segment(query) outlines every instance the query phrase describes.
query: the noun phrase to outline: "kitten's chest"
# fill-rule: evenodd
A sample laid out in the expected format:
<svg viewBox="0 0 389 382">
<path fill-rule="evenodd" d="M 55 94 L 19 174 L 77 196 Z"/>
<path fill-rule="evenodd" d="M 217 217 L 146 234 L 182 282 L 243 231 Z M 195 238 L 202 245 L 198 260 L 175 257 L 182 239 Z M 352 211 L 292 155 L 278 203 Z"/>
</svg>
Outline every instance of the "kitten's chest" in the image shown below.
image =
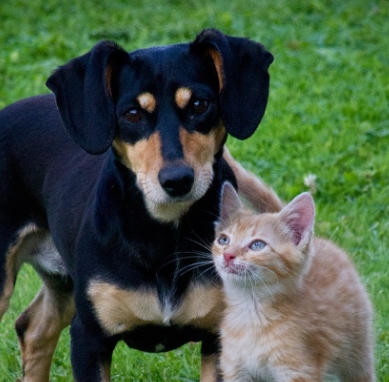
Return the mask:
<svg viewBox="0 0 389 382">
<path fill-rule="evenodd" d="M 291 328 L 282 314 L 275 309 L 262 306 L 259 302 L 255 302 L 247 297 L 245 300 L 241 298 L 240 303 L 230 304 L 226 311 L 221 328 L 221 337 L 223 349 L 226 349 L 226 359 L 231 358 L 233 366 L 244 370 L 255 380 L 261 379 L 266 380 L 271 380 L 275 369 L 269 365 L 276 364 L 280 353 L 279 349 L 284 349 L 286 344 L 290 341 L 287 339 L 297 334 L 290 332 Z"/>
<path fill-rule="evenodd" d="M 244 379 L 248 381 L 254 380 L 258 381 L 267 380 L 272 380 L 272 371 L 268 365 L 269 356 L 272 352 L 270 348 L 273 338 L 267 334 L 264 336 L 262 328 L 258 326 L 249 326 L 248 320 L 242 320 L 238 326 L 232 326 L 230 322 L 225 322 L 230 318 L 226 317 L 221 330 L 221 340 L 223 351 L 221 362 L 222 368 L 230 375 L 234 375 L 238 374 L 248 376 Z"/>
</svg>

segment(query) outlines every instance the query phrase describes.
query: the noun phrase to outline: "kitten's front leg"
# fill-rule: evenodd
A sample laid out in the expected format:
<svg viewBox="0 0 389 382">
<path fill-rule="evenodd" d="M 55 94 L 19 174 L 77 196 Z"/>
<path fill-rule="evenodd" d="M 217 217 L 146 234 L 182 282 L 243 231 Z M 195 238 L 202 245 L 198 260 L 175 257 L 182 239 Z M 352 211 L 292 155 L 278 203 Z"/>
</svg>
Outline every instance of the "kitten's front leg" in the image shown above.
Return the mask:
<svg viewBox="0 0 389 382">
<path fill-rule="evenodd" d="M 274 379 L 271 381 L 280 382 L 323 382 L 323 375 L 321 371 L 316 367 L 309 368 L 307 371 L 307 367 L 301 366 L 301 370 L 296 371 L 294 368 L 288 368 L 284 366 L 281 370 L 277 369 L 274 374 Z"/>
<path fill-rule="evenodd" d="M 251 376 L 246 373 L 244 373 L 242 374 L 237 375 L 234 377 L 232 377 L 228 375 L 223 374 L 222 380 L 219 382 L 268 382 L 262 379 L 256 379 L 249 377 Z"/>
<path fill-rule="evenodd" d="M 221 376 L 222 378 L 220 382 L 267 382 L 267 380 L 262 378 L 262 375 L 258 375 L 254 376 L 249 371 L 247 366 L 242 359 L 238 359 L 232 360 L 222 353 L 220 361 Z M 274 382 L 272 378 L 271 382 Z"/>
</svg>

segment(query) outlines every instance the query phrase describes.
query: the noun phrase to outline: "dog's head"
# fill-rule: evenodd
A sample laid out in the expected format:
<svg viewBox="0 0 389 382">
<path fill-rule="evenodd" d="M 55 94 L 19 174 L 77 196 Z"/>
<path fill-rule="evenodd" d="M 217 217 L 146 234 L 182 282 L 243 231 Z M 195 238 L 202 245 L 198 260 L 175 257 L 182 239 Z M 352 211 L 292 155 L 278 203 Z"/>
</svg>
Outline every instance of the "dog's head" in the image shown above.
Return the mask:
<svg viewBox="0 0 389 382">
<path fill-rule="evenodd" d="M 269 81 L 268 68 L 274 58 L 261 45 L 246 39 L 227 36 L 214 29 L 206 29 L 191 43 L 144 49 L 128 53 L 112 42 L 100 42 L 88 53 L 71 61 L 57 70 L 47 81 L 47 85 L 55 94 L 59 110 L 65 126 L 71 136 L 83 149 L 92 154 L 101 154 L 112 146 L 115 153 L 123 164 L 136 174 L 138 188 L 142 190 L 149 213 L 161 221 L 175 221 L 197 200 L 205 194 L 213 179 L 213 165 L 215 157 L 220 152 L 228 133 L 237 138 L 244 139 L 253 134 L 264 113 L 268 96 Z"/>
</svg>

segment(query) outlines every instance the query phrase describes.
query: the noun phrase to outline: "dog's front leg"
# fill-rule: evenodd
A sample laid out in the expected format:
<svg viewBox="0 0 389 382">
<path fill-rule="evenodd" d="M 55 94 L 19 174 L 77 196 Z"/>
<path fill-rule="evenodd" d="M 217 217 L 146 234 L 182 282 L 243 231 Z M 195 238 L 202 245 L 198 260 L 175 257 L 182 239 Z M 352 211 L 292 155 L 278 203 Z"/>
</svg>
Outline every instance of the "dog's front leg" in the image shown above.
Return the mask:
<svg viewBox="0 0 389 382">
<path fill-rule="evenodd" d="M 77 382 L 111 382 L 110 370 L 112 355 L 114 349 L 116 345 L 117 341 L 106 337 L 99 331 L 95 327 L 93 331 L 88 327 L 83 324 L 77 314 L 73 318 L 71 326 L 71 359 L 73 370 L 74 380 Z"/>
<path fill-rule="evenodd" d="M 200 382 L 216 382 L 220 381 L 217 370 L 218 368 L 218 355 L 216 354 L 208 354 L 206 355 L 202 355 L 201 358 L 201 371 Z"/>
<path fill-rule="evenodd" d="M 200 382 L 221 382 L 222 380 L 219 374 L 219 351 L 219 343 L 217 337 L 212 336 L 211 338 L 202 341 L 201 354 L 201 369 Z"/>
</svg>

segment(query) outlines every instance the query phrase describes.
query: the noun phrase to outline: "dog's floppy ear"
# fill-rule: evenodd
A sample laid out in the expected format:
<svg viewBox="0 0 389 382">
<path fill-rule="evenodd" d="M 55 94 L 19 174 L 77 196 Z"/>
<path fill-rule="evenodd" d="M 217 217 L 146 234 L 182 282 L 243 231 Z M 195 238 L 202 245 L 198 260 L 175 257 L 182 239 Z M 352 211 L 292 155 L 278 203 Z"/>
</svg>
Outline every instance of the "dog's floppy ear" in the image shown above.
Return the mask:
<svg viewBox="0 0 389 382">
<path fill-rule="evenodd" d="M 99 154 L 105 152 L 110 146 L 114 137 L 116 120 L 111 86 L 113 73 L 122 62 L 128 58 L 128 54 L 113 42 L 105 41 L 97 44 L 89 53 L 72 60 L 68 63 L 58 68 L 48 79 L 46 85 L 54 92 L 61 117 L 68 132 L 75 142 L 90 154 Z"/>
<path fill-rule="evenodd" d="M 246 139 L 254 133 L 264 114 L 267 102 L 269 89 L 269 79 L 268 68 L 273 60 L 273 56 L 265 50 L 263 46 L 248 39 L 228 36 L 215 29 L 207 29 L 200 33 L 191 45 L 191 51 L 197 54 L 208 55 L 213 59 L 219 80 L 220 88 L 220 103 L 222 118 L 228 133 L 239 139 Z"/>
</svg>

